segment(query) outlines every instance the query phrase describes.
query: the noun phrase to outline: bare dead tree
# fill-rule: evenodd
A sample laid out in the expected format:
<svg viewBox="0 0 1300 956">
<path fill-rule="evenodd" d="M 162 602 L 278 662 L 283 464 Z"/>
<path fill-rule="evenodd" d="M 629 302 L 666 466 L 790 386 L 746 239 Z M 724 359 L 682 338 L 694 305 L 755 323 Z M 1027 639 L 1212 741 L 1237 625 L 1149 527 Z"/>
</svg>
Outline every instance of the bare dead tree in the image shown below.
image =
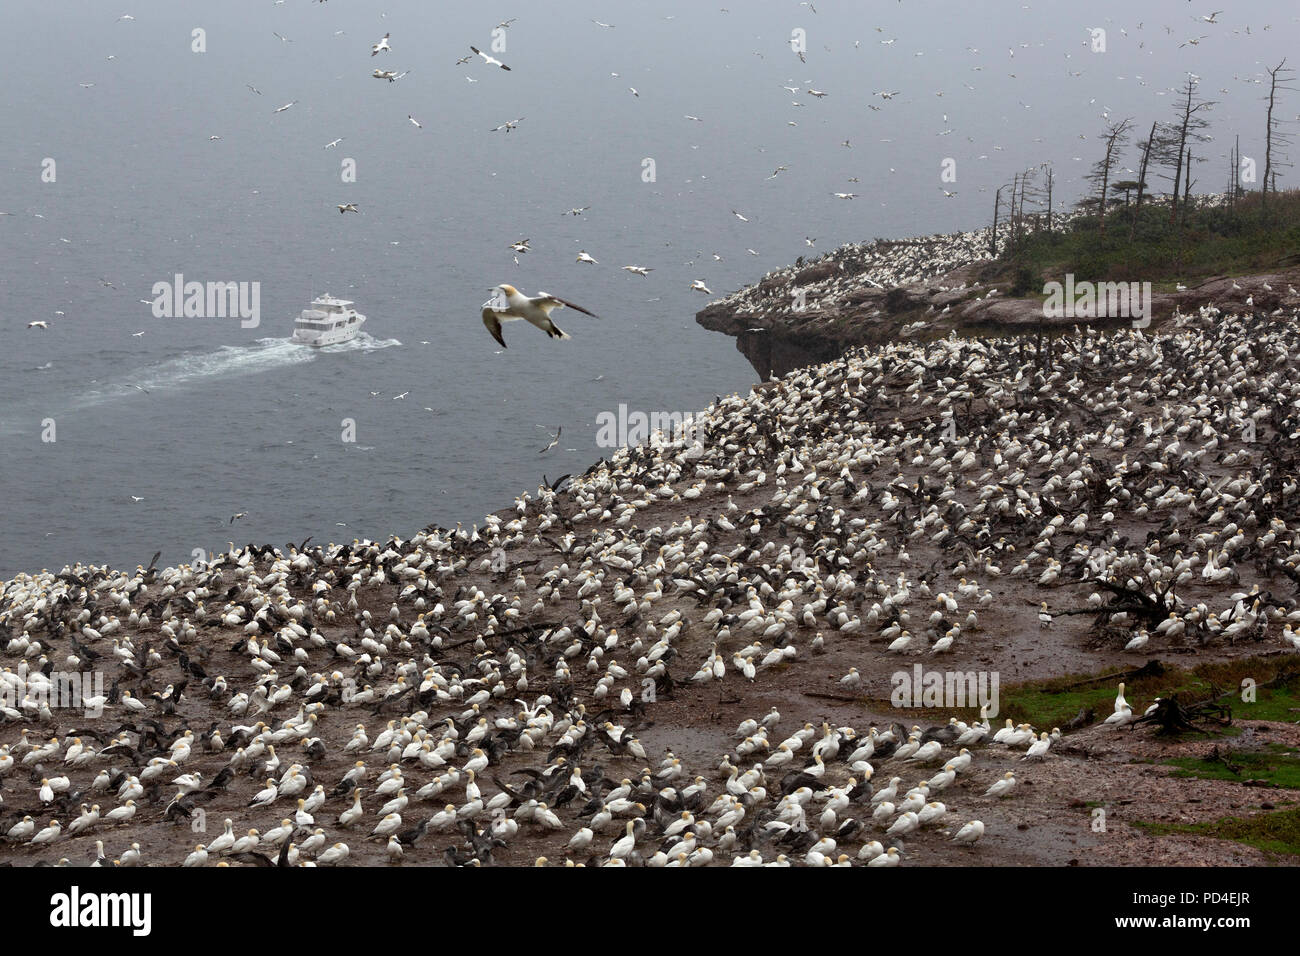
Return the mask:
<svg viewBox="0 0 1300 956">
<path fill-rule="evenodd" d="M 998 226 L 1001 194 L 1005 186 L 999 186 L 995 194 L 995 209 L 990 237 L 989 251 L 991 256 L 997 256 L 997 232 Z"/>
<path fill-rule="evenodd" d="M 1110 179 L 1119 160 L 1123 149 L 1127 143 L 1132 124 L 1130 119 L 1125 119 L 1118 123 L 1110 125 L 1100 137 L 1106 145 L 1103 158 L 1096 163 L 1086 179 L 1097 188 L 1097 197 L 1099 224 L 1099 231 L 1104 234 L 1107 197 Z"/>
<path fill-rule="evenodd" d="M 1140 144 L 1142 151 L 1142 157 L 1137 180 L 1138 184 L 1130 233 L 1130 241 L 1134 238 L 1146 187 L 1146 180 L 1149 162 L 1153 150 L 1157 142 L 1157 122 L 1153 121 L 1149 134 L 1146 140 Z"/>
<path fill-rule="evenodd" d="M 1053 209 L 1053 182 L 1054 178 L 1052 165 L 1045 163 L 1046 173 L 1046 229 L 1050 233 L 1053 227 L 1052 221 Z"/>
<path fill-rule="evenodd" d="M 1190 74 L 1178 94 L 1182 102 L 1177 120 L 1167 130 L 1157 149 L 1163 161 L 1174 169 L 1171 203 L 1170 223 L 1175 223 L 1179 208 L 1179 194 L 1182 187 L 1185 159 L 1189 141 L 1202 142 L 1208 140 L 1203 131 L 1209 124 L 1202 114 L 1214 106 L 1215 102 L 1198 99 L 1196 92 L 1197 82 Z"/>
<path fill-rule="evenodd" d="M 1271 79 L 1266 122 L 1266 138 L 1265 165 L 1261 198 L 1261 216 L 1266 222 L 1268 218 L 1268 195 L 1270 191 L 1276 191 L 1276 166 L 1289 166 L 1289 163 L 1277 162 L 1275 167 L 1274 146 L 1290 144 L 1291 134 L 1283 130 L 1280 119 L 1274 116 L 1278 90 L 1295 90 L 1287 84 L 1294 78 L 1294 71 L 1285 67 L 1285 57 L 1278 66 L 1268 70 Z"/>
</svg>

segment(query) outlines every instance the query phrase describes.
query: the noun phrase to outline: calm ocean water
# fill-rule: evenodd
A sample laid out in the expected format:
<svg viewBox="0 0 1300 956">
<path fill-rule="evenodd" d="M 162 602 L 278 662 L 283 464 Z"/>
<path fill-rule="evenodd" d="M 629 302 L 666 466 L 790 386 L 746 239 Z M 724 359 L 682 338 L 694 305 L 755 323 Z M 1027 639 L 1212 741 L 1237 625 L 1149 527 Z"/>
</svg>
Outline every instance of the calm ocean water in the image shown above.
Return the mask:
<svg viewBox="0 0 1300 956">
<path fill-rule="evenodd" d="M 6 82 L 0 124 L 0 281 L 0 576 L 80 560 L 135 566 L 160 548 L 167 564 L 234 542 L 409 534 L 427 523 L 475 522 L 548 476 L 580 472 L 611 449 L 596 446 L 597 415 L 619 409 L 691 412 L 756 380 L 731 339 L 702 331 L 692 317 L 708 299 L 688 287 L 698 277 L 722 295 L 801 255 L 876 236 L 904 236 L 981 225 L 991 212 L 991 191 L 1023 167 L 1054 160 L 1062 197 L 1076 196 L 1106 110 L 1143 126 L 1172 112 L 1166 90 L 1192 68 L 1203 77 L 1219 139 L 1262 132 L 1255 76 L 1296 38 L 1294 15 L 1285 3 L 1252 4 L 1250 23 L 1276 22 L 1248 36 L 1229 20 L 1200 30 L 1185 3 L 1157 3 L 1141 30 L 1129 4 L 1104 3 L 1084 14 L 1061 2 L 994 11 L 937 3 L 943 17 L 894 3 L 738 3 L 727 12 L 686 2 L 492 5 L 393 0 L 382 5 L 148 0 L 123 4 L 5 0 L 0 12 Z M 260 282 L 260 325 L 251 329 L 230 318 L 154 318 L 152 286 L 179 273 L 188 280 Z M 496 282 L 560 294 L 602 315 L 556 314 L 572 341 L 554 343 L 523 322 L 506 325 L 503 353 L 482 329 L 478 308 Z M 288 343 L 293 315 L 324 291 L 354 300 L 369 319 L 361 340 L 316 352 Z M 492 46 L 494 22 L 514 15 L 499 56 L 512 71 L 456 58 Z M 956 199 L 940 192 L 941 162 L 957 160 Z M 1109 51 L 1090 53 L 1087 26 L 1108 28 Z M 790 51 L 791 30 L 806 31 L 806 64 Z M 1213 31 L 1213 40 L 1180 52 L 1176 40 Z M 370 77 L 375 66 L 410 74 L 391 84 Z M 388 31 L 393 52 L 370 57 L 370 46 Z M 533 249 L 514 263 L 509 243 L 527 237 Z M 653 268 L 647 279 L 619 270 L 629 263 Z M 356 162 L 356 182 L 342 181 L 346 160 Z M 513 132 L 488 130 L 523 116 Z M 560 444 L 538 454 L 562 425 Z M 601 264 L 575 263 L 580 248 Z M 1214 161 L 1202 179 L 1223 180 Z"/>
</svg>

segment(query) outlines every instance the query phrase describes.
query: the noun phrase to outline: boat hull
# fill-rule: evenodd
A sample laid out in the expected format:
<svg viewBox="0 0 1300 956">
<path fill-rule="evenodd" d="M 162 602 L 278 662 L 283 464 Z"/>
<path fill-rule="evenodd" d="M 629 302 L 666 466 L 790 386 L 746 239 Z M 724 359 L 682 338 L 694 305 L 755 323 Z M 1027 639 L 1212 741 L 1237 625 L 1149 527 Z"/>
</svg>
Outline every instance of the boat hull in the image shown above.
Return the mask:
<svg viewBox="0 0 1300 956">
<path fill-rule="evenodd" d="M 345 343 L 357 337 L 365 321 L 363 317 L 358 322 L 339 329 L 334 329 L 321 331 L 296 329 L 291 336 L 292 342 L 314 348 L 318 348 Z"/>
</svg>

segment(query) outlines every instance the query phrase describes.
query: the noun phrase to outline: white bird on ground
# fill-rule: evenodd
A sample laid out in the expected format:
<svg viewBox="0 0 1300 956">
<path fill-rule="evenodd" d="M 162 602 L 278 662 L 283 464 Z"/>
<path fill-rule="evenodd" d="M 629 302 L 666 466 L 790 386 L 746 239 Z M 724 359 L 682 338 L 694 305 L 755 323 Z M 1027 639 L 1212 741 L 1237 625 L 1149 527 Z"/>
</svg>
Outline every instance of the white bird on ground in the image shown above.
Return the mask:
<svg viewBox="0 0 1300 956">
<path fill-rule="evenodd" d="M 967 822 L 953 837 L 951 842 L 967 845 L 974 845 L 984 834 L 984 824 L 978 820 Z"/>
<path fill-rule="evenodd" d="M 1135 651 L 1140 650 L 1149 642 L 1149 633 L 1145 630 L 1141 630 L 1135 634 L 1126 644 L 1124 648 L 1125 651 Z"/>
<path fill-rule="evenodd" d="M 890 867 L 897 866 L 900 860 L 897 848 L 891 846 L 885 854 L 877 856 L 867 862 L 867 867 Z"/>
<path fill-rule="evenodd" d="M 908 833 L 919 828 L 920 825 L 917 812 L 907 811 L 900 816 L 889 828 L 886 832 L 886 835 L 894 836 Z"/>
<path fill-rule="evenodd" d="M 338 842 L 320 854 L 316 861 L 320 865 L 328 865 L 340 862 L 346 858 L 350 851 L 346 843 Z"/>
<path fill-rule="evenodd" d="M 1132 710 L 1126 703 L 1122 709 L 1118 710 L 1107 718 L 1104 723 L 1118 728 L 1133 722 L 1137 719 L 1134 715 Z"/>
<path fill-rule="evenodd" d="M 1027 760 L 1031 758 L 1041 758 L 1046 754 L 1050 746 L 1051 741 L 1047 732 L 1042 732 L 1039 740 L 1032 744 L 1029 748 L 1025 756 L 1020 759 Z"/>
<path fill-rule="evenodd" d="M 986 796 L 1002 797 L 1008 795 L 1015 787 L 1017 782 L 1013 772 L 1007 771 L 1003 777 L 991 785 L 985 792 Z"/>
</svg>

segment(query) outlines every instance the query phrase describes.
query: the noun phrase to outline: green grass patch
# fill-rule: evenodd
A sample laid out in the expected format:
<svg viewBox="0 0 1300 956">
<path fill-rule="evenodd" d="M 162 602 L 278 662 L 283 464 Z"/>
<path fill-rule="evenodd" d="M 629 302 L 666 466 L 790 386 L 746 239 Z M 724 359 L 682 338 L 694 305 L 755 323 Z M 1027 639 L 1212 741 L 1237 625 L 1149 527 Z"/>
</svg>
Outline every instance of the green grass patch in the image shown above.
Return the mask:
<svg viewBox="0 0 1300 956">
<path fill-rule="evenodd" d="M 1167 667 L 1162 674 L 1126 680 L 1125 697 L 1136 713 L 1145 710 L 1157 696 L 1167 698 L 1176 695 L 1186 705 L 1234 689 L 1236 694 L 1226 700 L 1235 720 L 1300 721 L 1300 653 L 1264 658 L 1247 658 L 1219 663 L 1206 663 L 1191 669 Z M 1093 709 L 1095 721 L 1100 722 L 1112 714 L 1119 676 L 1087 684 L 1079 684 L 1096 674 L 1070 674 L 1055 678 L 1001 688 L 999 720 L 1010 718 L 1017 723 L 1026 722 L 1043 729 L 1066 724 L 1083 709 Z M 1286 683 L 1257 690 L 1254 703 L 1241 700 L 1241 682 L 1248 678 L 1260 686 L 1287 672 L 1292 675 Z"/>
<path fill-rule="evenodd" d="M 1003 252 L 995 268 L 996 280 L 1023 288 L 1032 276 L 1033 286 L 1072 273 L 1081 281 L 1150 281 L 1170 292 L 1174 281 L 1194 282 L 1212 276 L 1266 273 L 1297 264 L 1296 250 L 1300 248 L 1300 189 L 1270 195 L 1267 221 L 1261 215 L 1258 194 L 1250 193 L 1232 205 L 1192 209 L 1181 229 L 1170 222 L 1168 205 L 1145 205 L 1139 214 L 1130 206 L 1108 204 L 1104 233 L 1095 215 L 1078 217 L 1063 231 L 1033 233 L 1022 238 L 1010 253 Z"/>
<path fill-rule="evenodd" d="M 1154 835 L 1185 834 L 1231 840 L 1254 847 L 1274 857 L 1289 857 L 1300 856 L 1300 807 L 1269 812 L 1262 812 L 1249 817 L 1227 817 L 1195 824 L 1178 824 L 1138 821 L 1134 825 Z"/>
<path fill-rule="evenodd" d="M 1173 775 L 1178 777 L 1241 782 L 1248 780 L 1264 781 L 1273 786 L 1300 790 L 1300 752 L 1280 745 L 1270 745 L 1260 751 L 1221 751 L 1223 759 L 1176 758 L 1164 762 L 1178 768 Z"/>
</svg>

